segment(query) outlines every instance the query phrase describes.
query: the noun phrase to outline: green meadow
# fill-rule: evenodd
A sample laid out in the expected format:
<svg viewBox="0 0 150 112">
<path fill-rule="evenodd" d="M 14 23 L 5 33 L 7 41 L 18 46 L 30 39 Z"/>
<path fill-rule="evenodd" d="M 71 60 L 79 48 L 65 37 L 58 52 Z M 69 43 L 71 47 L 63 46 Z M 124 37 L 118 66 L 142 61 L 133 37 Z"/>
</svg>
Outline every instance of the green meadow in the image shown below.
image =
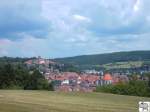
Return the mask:
<svg viewBox="0 0 150 112">
<path fill-rule="evenodd" d="M 109 94 L 99 93 L 62 93 L 46 91 L 33 91 L 15 90 L 0 90 L 0 112 L 137 112 L 138 110 L 138 102 L 141 101 L 150 101 L 150 99 L 148 98 L 129 96 L 125 96 Z"/>
</svg>

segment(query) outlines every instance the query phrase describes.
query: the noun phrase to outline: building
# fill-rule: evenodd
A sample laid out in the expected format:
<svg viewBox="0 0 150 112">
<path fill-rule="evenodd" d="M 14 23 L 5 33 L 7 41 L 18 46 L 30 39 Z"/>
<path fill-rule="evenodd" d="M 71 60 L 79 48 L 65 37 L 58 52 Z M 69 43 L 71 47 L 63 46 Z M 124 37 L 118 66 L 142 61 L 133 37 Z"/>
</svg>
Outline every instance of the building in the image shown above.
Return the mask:
<svg viewBox="0 0 150 112">
<path fill-rule="evenodd" d="M 108 85 L 113 83 L 112 82 L 113 79 L 111 75 L 112 74 L 106 73 L 103 78 L 104 85 Z"/>
</svg>

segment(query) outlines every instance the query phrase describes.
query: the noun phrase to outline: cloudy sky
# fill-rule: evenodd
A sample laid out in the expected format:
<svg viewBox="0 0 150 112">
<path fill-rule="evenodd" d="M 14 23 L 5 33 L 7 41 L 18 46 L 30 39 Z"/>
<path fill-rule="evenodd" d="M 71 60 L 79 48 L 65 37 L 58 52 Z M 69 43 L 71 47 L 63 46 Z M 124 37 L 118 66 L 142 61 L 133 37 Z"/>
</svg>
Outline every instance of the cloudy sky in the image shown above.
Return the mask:
<svg viewBox="0 0 150 112">
<path fill-rule="evenodd" d="M 18 56 L 25 57 L 40 56 L 53 58 L 58 57 L 65 57 L 86 54 L 94 54 L 112 52 L 120 51 L 143 50 L 150 50 L 150 0 L 29 0 L 31 1 L 23 0 L 1 0 L 0 5 L 0 56 L 11 56 L 15 57 Z"/>
</svg>

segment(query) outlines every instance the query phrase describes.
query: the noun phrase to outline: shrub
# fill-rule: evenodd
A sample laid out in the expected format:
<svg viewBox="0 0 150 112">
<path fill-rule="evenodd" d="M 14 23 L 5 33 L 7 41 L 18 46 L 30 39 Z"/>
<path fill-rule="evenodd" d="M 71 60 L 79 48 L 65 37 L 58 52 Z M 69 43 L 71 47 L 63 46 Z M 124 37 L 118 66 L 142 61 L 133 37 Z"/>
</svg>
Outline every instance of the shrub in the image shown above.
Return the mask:
<svg viewBox="0 0 150 112">
<path fill-rule="evenodd" d="M 103 92 L 116 94 L 125 95 L 141 96 L 145 97 L 149 97 L 150 95 L 150 89 L 148 85 L 148 82 L 144 81 L 130 81 L 129 83 L 123 84 L 125 83 L 120 83 L 116 85 L 109 85 L 98 87 L 96 88 L 96 92 Z"/>
</svg>

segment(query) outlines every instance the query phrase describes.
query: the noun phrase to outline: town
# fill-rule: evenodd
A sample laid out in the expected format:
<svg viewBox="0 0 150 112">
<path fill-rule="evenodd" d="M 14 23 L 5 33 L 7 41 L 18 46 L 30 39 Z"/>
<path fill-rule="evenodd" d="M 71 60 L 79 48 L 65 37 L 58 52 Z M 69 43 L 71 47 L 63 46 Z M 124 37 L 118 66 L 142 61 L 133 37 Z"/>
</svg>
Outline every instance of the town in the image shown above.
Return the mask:
<svg viewBox="0 0 150 112">
<path fill-rule="evenodd" d="M 125 72 L 124 74 L 122 73 L 116 72 L 112 73 L 100 71 L 101 72 L 94 70 L 86 70 L 83 72 L 79 72 L 61 71 L 57 68 L 63 68 L 64 64 L 62 64 L 52 61 L 48 59 L 44 59 L 40 57 L 37 58 L 33 59 L 32 59 L 25 62 L 26 65 L 28 69 L 37 68 L 40 72 L 46 78 L 49 83 L 53 83 L 55 92 L 56 91 L 59 91 L 70 92 L 74 91 L 89 92 L 95 91 L 96 87 L 98 86 L 111 85 L 109 84 L 114 85 L 120 83 L 126 83 L 130 81 L 128 80 L 132 80 L 132 77 L 128 76 Z M 148 78 L 141 75 L 137 75 L 138 80 L 148 80 Z"/>
</svg>

